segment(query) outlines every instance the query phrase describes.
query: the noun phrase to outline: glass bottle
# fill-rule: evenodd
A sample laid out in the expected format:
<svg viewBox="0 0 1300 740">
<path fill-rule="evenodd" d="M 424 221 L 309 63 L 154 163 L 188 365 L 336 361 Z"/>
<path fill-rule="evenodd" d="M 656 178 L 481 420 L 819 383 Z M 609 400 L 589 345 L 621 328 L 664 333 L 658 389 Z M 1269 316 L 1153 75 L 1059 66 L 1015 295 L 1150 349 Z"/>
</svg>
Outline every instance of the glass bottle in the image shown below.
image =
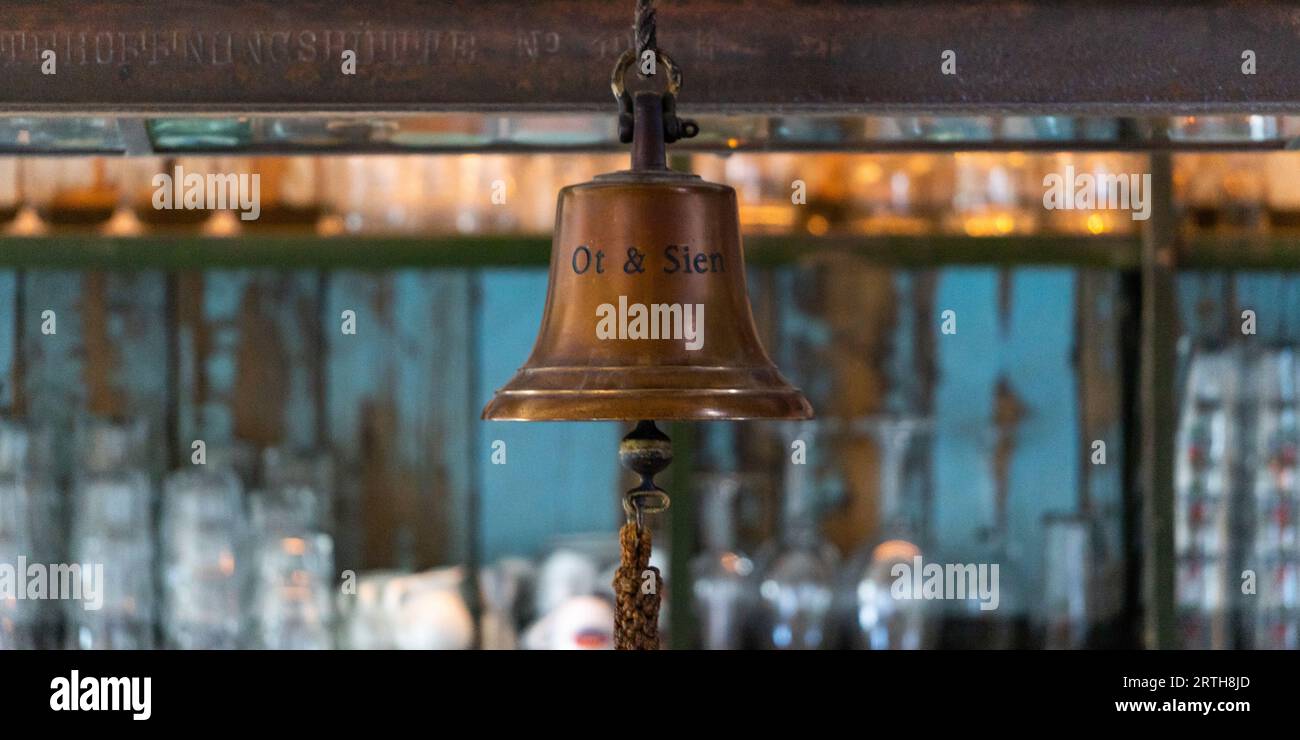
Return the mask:
<svg viewBox="0 0 1300 740">
<path fill-rule="evenodd" d="M 1140 196 L 1150 202 L 1151 193 L 1133 191 L 1130 174 L 1143 174 L 1147 169 L 1137 157 L 1118 153 L 1060 153 L 1039 158 L 1044 165 L 1041 177 L 1044 181 L 1050 175 L 1058 175 L 1064 188 L 1076 189 L 1076 177 L 1089 176 L 1095 185 L 1093 196 L 1095 200 L 1092 208 L 1054 208 L 1045 212 L 1045 227 L 1055 233 L 1078 235 L 1124 235 L 1134 233 L 1137 222 L 1132 219 Z M 1122 184 L 1117 178 L 1123 178 Z"/>
<path fill-rule="evenodd" d="M 1033 233 L 1037 227 L 1037 213 L 1041 211 L 1040 190 L 1030 183 L 1031 160 L 1023 152 L 1005 153 L 959 153 L 954 155 L 954 188 L 952 206 L 947 217 L 948 231 L 978 237 Z"/>
<path fill-rule="evenodd" d="M 217 172 L 218 159 L 210 157 L 191 157 L 169 158 L 150 157 L 128 159 L 124 167 L 124 190 L 128 201 L 133 204 L 133 212 L 138 221 L 149 227 L 183 230 L 196 229 L 212 216 L 212 211 L 206 208 L 185 209 L 183 198 L 184 186 L 184 175 L 191 174 L 204 175 Z M 170 187 L 173 193 L 165 200 L 158 197 L 160 188 Z M 165 203 L 171 201 L 171 208 L 158 208 L 157 203 Z M 166 179 L 156 178 L 157 175 L 165 175 Z"/>
<path fill-rule="evenodd" d="M 22 188 L 25 197 L 44 221 L 55 226 L 87 227 L 101 225 L 111 217 L 120 200 L 119 177 L 120 160 L 112 161 L 102 158 L 33 157 L 24 161 L 22 171 Z"/>
<path fill-rule="evenodd" d="M 742 645 L 746 618 L 751 605 L 749 595 L 753 565 L 749 557 L 735 547 L 735 505 L 742 486 L 740 478 L 735 475 L 718 474 L 705 476 L 701 506 L 703 551 L 694 558 L 690 566 L 695 607 L 701 647 L 710 650 L 739 649 Z"/>
<path fill-rule="evenodd" d="M 1047 514 L 1044 518 L 1044 592 L 1042 610 L 1045 649 L 1081 649 L 1086 647 L 1091 621 L 1089 590 L 1092 573 L 1091 521 L 1082 515 Z"/>
<path fill-rule="evenodd" d="M 154 644 L 155 591 L 154 582 L 154 483 L 144 464 L 148 427 L 142 422 L 128 422 L 94 419 L 80 423 L 77 434 L 81 457 L 75 474 L 70 536 L 71 561 L 80 566 L 84 593 L 97 588 L 102 601 L 98 609 L 83 608 L 85 600 L 65 602 L 70 645 L 84 649 L 151 649 Z"/>
<path fill-rule="evenodd" d="M 817 649 L 828 647 L 828 626 L 833 597 L 833 554 L 820 539 L 813 485 L 806 470 L 809 465 L 786 463 L 785 496 L 777 547 L 759 578 L 759 620 L 762 647 L 777 649 Z"/>
<path fill-rule="evenodd" d="M 1209 232 L 1218 228 L 1222 222 L 1222 199 L 1220 192 L 1221 161 L 1206 154 L 1183 153 L 1173 157 L 1174 168 L 1173 177 L 1174 188 L 1182 207 L 1182 219 L 1189 230 Z"/>
<path fill-rule="evenodd" d="M 852 215 L 851 230 L 855 233 L 874 235 L 922 235 L 933 231 L 941 208 L 937 197 L 941 195 L 945 182 L 951 179 L 947 169 L 949 158 L 933 155 L 915 154 L 859 156 L 850 158 L 849 187 L 849 206 Z"/>
<path fill-rule="evenodd" d="M 517 207 L 520 194 L 509 164 L 519 159 L 496 155 L 465 154 L 455 158 L 457 201 L 455 227 L 457 232 L 472 234 L 512 232 L 518 228 Z"/>
<path fill-rule="evenodd" d="M 342 233 L 365 234 L 389 234 L 419 231 L 427 218 L 442 219 L 448 215 L 443 208 L 434 208 L 434 212 L 427 213 L 430 183 L 438 188 L 438 193 L 454 193 L 455 179 L 430 178 L 429 169 L 435 161 L 446 166 L 451 157 L 363 156 L 331 157 L 326 164 L 326 196 L 332 217 L 322 220 L 321 229 L 327 236 Z"/>
<path fill-rule="evenodd" d="M 58 489 L 50 469 L 49 436 L 30 432 L 26 426 L 9 421 L 0 421 L 0 563 L 13 567 L 18 580 L 27 578 L 25 563 L 47 568 L 62 560 Z M 57 600 L 27 598 L 26 590 L 14 583 L 10 592 L 0 596 L 0 650 L 54 648 L 59 624 Z"/>
<path fill-rule="evenodd" d="M 802 208 L 792 203 L 793 183 L 797 178 L 804 182 L 806 202 L 812 202 L 807 190 L 816 184 L 821 174 L 816 161 L 783 154 L 747 154 L 701 155 L 693 158 L 692 167 L 704 180 L 726 184 L 736 189 L 741 229 L 744 234 L 787 234 L 798 225 L 807 208 Z M 813 230 L 825 233 L 830 224 L 824 217 L 812 221 Z M 808 173 L 796 174 L 796 163 L 801 161 L 809 163 Z"/>
<path fill-rule="evenodd" d="M 1224 156 L 1226 167 L 1222 186 L 1227 224 L 1235 230 L 1249 232 L 1259 231 L 1267 225 L 1266 191 L 1267 185 L 1265 171 L 1256 155 L 1235 153 Z"/>
<path fill-rule="evenodd" d="M 0 157 L 0 226 L 7 224 L 16 216 L 22 204 L 21 191 L 19 184 L 19 159 L 15 157 Z"/>
<path fill-rule="evenodd" d="M 1183 647 L 1197 649 L 1226 647 L 1228 639 L 1224 582 L 1229 499 L 1231 495 L 1235 422 L 1235 395 L 1238 364 L 1234 351 L 1199 349 L 1191 356 L 1177 434 L 1175 466 L 1175 524 L 1176 610 Z"/>
<path fill-rule="evenodd" d="M 934 605 L 914 594 L 909 598 L 901 598 L 893 588 L 900 565 L 908 573 L 922 561 L 921 491 L 912 485 L 917 479 L 909 474 L 922 438 L 931 427 L 925 420 L 912 417 L 870 419 L 865 426 L 876 440 L 880 454 L 880 522 L 877 537 L 851 560 L 848 570 L 851 593 L 847 601 L 851 609 L 849 640 L 853 647 L 863 649 L 919 649 L 930 647 L 937 627 Z"/>
<path fill-rule="evenodd" d="M 335 579 L 332 538 L 328 532 L 331 518 L 330 498 L 332 493 L 333 470 L 325 455 L 299 454 L 271 448 L 264 454 L 263 469 L 265 488 L 250 495 L 252 531 L 249 544 L 249 562 L 254 570 L 250 592 L 250 642 L 257 647 L 272 649 L 328 649 L 333 647 Z"/>
<path fill-rule="evenodd" d="M 990 598 L 972 598 L 969 586 L 966 598 L 944 601 L 948 609 L 944 627 L 944 644 L 983 649 L 1014 649 L 1020 646 L 1021 629 L 1026 613 L 1026 576 L 1021 564 L 1028 555 L 1022 551 L 1021 540 L 1011 537 L 1010 514 L 1012 509 L 1008 451 L 1014 447 L 1022 409 L 1009 384 L 999 379 L 992 422 L 983 432 L 991 485 L 984 488 L 978 525 L 974 526 L 977 538 L 968 561 L 978 569 L 986 569 Z M 996 608 L 991 608 L 989 600 L 996 600 Z"/>
<path fill-rule="evenodd" d="M 1276 230 L 1294 230 L 1300 227 L 1300 152 L 1275 152 L 1264 155 L 1266 179 L 1266 204 L 1270 227 Z"/>
<path fill-rule="evenodd" d="M 1297 474 L 1297 450 L 1300 445 L 1295 359 L 1291 348 L 1284 347 L 1265 352 L 1256 362 L 1256 382 L 1252 385 L 1261 392 L 1256 404 L 1254 456 L 1249 465 L 1254 499 L 1254 520 L 1251 535 L 1251 564 L 1257 572 L 1256 591 L 1246 602 L 1254 607 L 1252 647 L 1262 649 L 1300 649 L 1300 538 L 1296 513 L 1300 503 L 1300 478 Z"/>
<path fill-rule="evenodd" d="M 322 182 L 320 159 L 309 156 L 256 157 L 251 163 L 252 172 L 258 175 L 261 204 L 259 218 L 244 222 L 245 227 L 251 229 L 313 229 L 324 212 L 324 201 L 321 195 Z"/>
<path fill-rule="evenodd" d="M 206 464 L 174 472 L 164 486 L 160 529 L 163 558 L 163 633 L 168 647 L 183 649 L 232 649 L 238 647 L 242 623 L 240 550 L 246 530 L 240 479 L 226 463 L 221 450 L 209 450 Z"/>
</svg>

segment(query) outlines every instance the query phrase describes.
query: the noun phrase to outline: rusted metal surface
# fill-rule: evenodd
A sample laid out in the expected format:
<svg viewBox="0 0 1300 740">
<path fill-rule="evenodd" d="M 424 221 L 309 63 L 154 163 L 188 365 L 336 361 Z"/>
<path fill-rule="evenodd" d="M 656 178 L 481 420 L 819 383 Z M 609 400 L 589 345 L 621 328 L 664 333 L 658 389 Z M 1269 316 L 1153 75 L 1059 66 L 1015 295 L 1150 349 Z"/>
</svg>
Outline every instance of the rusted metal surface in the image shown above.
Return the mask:
<svg viewBox="0 0 1300 740">
<path fill-rule="evenodd" d="M 659 6 L 659 42 L 685 69 L 684 110 L 775 111 L 951 111 L 990 110 L 1156 114 L 1233 110 L 1258 111 L 1300 110 L 1299 12 L 1290 2 L 1185 2 L 928 2 L 664 0 Z M 632 3 L 600 0 L 322 2 L 261 0 L 146 2 L 119 0 L 13 0 L 0 6 L 0 111 L 194 111 L 605 110 L 612 106 L 607 80 L 614 59 L 632 44 Z M 41 74 L 44 50 L 56 51 L 57 74 Z M 343 51 L 356 51 L 356 75 L 342 74 Z M 956 74 L 941 73 L 943 51 L 955 51 Z M 1241 72 L 1245 50 L 1255 52 L 1256 75 Z"/>
</svg>

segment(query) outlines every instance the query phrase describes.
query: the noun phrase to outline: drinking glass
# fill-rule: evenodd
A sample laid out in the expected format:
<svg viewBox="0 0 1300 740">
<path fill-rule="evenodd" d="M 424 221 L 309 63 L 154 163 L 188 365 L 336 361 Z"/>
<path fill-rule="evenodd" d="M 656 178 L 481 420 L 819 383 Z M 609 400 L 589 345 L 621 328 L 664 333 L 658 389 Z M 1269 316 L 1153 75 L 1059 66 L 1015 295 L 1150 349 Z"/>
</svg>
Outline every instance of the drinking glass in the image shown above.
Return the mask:
<svg viewBox="0 0 1300 740">
<path fill-rule="evenodd" d="M 759 602 L 758 619 L 761 630 L 761 645 L 774 649 L 820 649 L 828 646 L 828 628 L 833 596 L 834 557 L 819 535 L 818 507 L 812 477 L 806 470 L 812 465 L 797 465 L 790 462 L 786 467 L 783 513 L 775 550 L 759 578 Z M 805 425 L 786 426 L 788 438 L 793 441 Z"/>
<path fill-rule="evenodd" d="M 214 457 L 211 451 L 206 465 L 173 473 L 165 484 L 160 528 L 163 557 L 163 633 L 169 647 L 184 649 L 230 649 L 238 647 L 241 625 L 239 550 L 246 528 L 242 498 L 242 486 L 237 476 Z"/>
<path fill-rule="evenodd" d="M 103 602 L 98 609 L 90 608 L 86 599 L 65 601 L 65 614 L 69 624 L 69 643 L 82 649 L 148 649 L 154 646 L 155 585 L 154 580 L 154 482 L 142 463 L 149 435 L 143 422 L 94 419 L 79 424 L 76 436 L 81 455 L 74 481 L 70 545 L 72 561 L 80 567 L 83 594 L 100 588 Z"/>
<path fill-rule="evenodd" d="M 1045 535 L 1043 620 L 1045 629 L 1044 646 L 1048 649 L 1080 649 L 1086 647 L 1091 617 L 1089 591 L 1092 572 L 1091 521 L 1084 516 L 1047 514 L 1044 518 Z"/>
<path fill-rule="evenodd" d="M 725 474 L 710 474 L 702 479 L 702 521 L 703 551 L 693 559 L 690 567 L 696 614 L 702 648 L 712 650 L 737 649 L 742 646 L 745 622 L 752 607 L 750 592 L 753 564 L 750 558 L 735 546 L 735 505 L 743 485 L 740 476 Z"/>
<path fill-rule="evenodd" d="M 851 607 L 850 645 L 867 649 L 918 649 L 929 647 L 937 617 L 932 603 L 920 598 L 898 598 L 893 587 L 897 565 L 910 571 L 923 555 L 919 542 L 923 539 L 924 490 L 916 485 L 915 466 L 932 427 L 927 419 L 902 416 L 865 419 L 854 426 L 874 437 L 880 453 L 879 530 L 872 542 L 851 560 L 847 601 Z"/>
<path fill-rule="evenodd" d="M 48 567 L 60 560 L 59 501 L 58 490 L 50 473 L 48 450 L 49 435 L 31 431 L 24 424 L 0 420 L 0 564 L 12 567 L 16 578 L 11 591 L 0 595 L 0 650 L 53 647 L 52 641 L 58 630 L 58 610 L 50 599 L 31 599 L 17 581 L 26 578 L 26 563 Z"/>
</svg>

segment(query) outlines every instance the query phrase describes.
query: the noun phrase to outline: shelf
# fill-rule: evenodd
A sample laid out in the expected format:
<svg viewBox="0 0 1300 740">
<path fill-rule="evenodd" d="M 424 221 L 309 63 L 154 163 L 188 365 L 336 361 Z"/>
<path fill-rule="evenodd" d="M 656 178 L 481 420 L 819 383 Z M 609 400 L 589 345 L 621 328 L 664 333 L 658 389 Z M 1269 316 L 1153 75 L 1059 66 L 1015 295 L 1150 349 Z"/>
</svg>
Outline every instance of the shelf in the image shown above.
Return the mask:
<svg viewBox="0 0 1300 740">
<path fill-rule="evenodd" d="M 0 266 L 11 268 L 87 270 L 186 270 L 247 268 L 385 270 L 405 268 L 546 268 L 549 261 L 551 237 L 539 235 L 317 237 L 312 235 L 252 235 L 226 238 L 174 235 L 132 237 L 103 237 L 71 233 L 32 237 L 0 236 Z M 955 266 L 1051 265 L 1130 271 L 1140 268 L 1140 238 L 1119 236 L 1038 235 L 976 238 L 957 235 L 909 236 L 849 236 L 753 235 L 744 238 L 747 265 L 769 267 L 846 257 L 885 267 L 924 268 Z M 1179 249 L 1179 270 L 1226 270 L 1241 271 L 1300 270 L 1300 234 L 1262 235 L 1203 235 L 1187 237 Z"/>
<path fill-rule="evenodd" d="M 0 107 L 0 156 L 232 155 L 534 153 L 624 153 L 628 146 L 619 141 L 613 107 L 608 111 L 588 114 L 472 113 L 376 114 L 364 117 L 339 113 L 312 117 L 251 114 L 231 117 L 140 117 L 115 115 L 40 117 L 5 115 Z M 1072 151 L 1182 152 L 1187 151 L 1279 151 L 1292 147 L 1300 134 L 1300 117 L 1283 115 L 1232 115 L 1144 118 L 1035 115 L 696 114 L 684 103 L 683 114 L 699 119 L 700 135 L 673 144 L 674 153 L 799 152 L 857 152 L 861 153 L 995 151 L 1057 152 Z"/>
<path fill-rule="evenodd" d="M 58 234 L 38 237 L 0 237 L 0 266 L 15 268 L 97 270 L 185 270 L 257 267 L 290 269 L 301 268 L 379 270 L 400 268 L 511 267 L 547 267 L 552 239 L 547 236 L 485 236 L 389 237 L 245 236 L 229 238 L 182 236 L 111 237 Z M 1127 270 L 1137 268 L 1139 248 L 1137 238 L 1058 236 L 992 237 L 982 238 L 940 235 L 873 237 L 750 236 L 745 239 L 747 263 L 752 266 L 774 266 L 843 255 L 884 266 L 912 268 L 966 265 L 1050 264 Z"/>
<path fill-rule="evenodd" d="M 1300 270 L 1300 234 L 1243 234 L 1239 235 L 1202 235 L 1190 237 L 1179 249 L 1178 264 L 1181 269 L 1207 269 L 1245 271 Z"/>
<path fill-rule="evenodd" d="M 114 270 L 189 270 L 260 267 L 290 269 L 303 268 L 378 270 L 402 268 L 546 266 L 549 258 L 550 238 L 542 237 L 485 236 L 471 237 L 342 237 L 324 238 L 313 235 L 218 238 L 191 236 L 100 237 L 80 235 L 0 238 L 0 265 L 24 268 Z"/>
</svg>

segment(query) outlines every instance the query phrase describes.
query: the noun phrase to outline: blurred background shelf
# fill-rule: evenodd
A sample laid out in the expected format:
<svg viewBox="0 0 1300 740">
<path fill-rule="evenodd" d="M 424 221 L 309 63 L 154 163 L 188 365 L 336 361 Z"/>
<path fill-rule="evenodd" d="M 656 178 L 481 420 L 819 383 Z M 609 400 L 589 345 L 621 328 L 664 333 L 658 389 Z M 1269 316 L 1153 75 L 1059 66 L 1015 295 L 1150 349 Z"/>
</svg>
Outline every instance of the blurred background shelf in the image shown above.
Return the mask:
<svg viewBox="0 0 1300 740">
<path fill-rule="evenodd" d="M 86 269 L 119 271 L 260 268 L 382 271 L 403 268 L 544 268 L 549 264 L 551 237 L 538 235 L 388 236 L 367 235 L 322 237 L 300 234 L 212 237 L 177 234 L 111 237 L 73 232 L 39 236 L 0 236 L 0 267 L 23 269 Z M 844 257 L 879 267 L 914 268 L 949 266 L 1067 266 L 1136 272 L 1141 266 L 1141 241 L 1135 237 L 1054 235 L 972 237 L 955 235 L 811 236 L 752 235 L 745 238 L 746 258 L 751 266 L 772 267 Z M 1177 267 L 1182 270 L 1220 270 L 1262 272 L 1300 269 L 1300 233 L 1296 234 L 1195 235 L 1177 244 Z"/>
<path fill-rule="evenodd" d="M 214 237 L 170 236 L 109 237 L 67 234 L 34 237 L 0 237 L 0 267 L 36 269 L 157 270 L 190 270 L 244 268 L 383 270 L 402 268 L 468 268 L 545 267 L 550 263 L 550 236 L 475 235 L 414 237 L 350 236 L 322 237 L 307 235 Z M 745 238 L 747 264 L 755 266 L 777 266 L 840 256 L 854 258 L 873 265 L 914 268 L 947 265 L 1066 265 L 1124 270 L 1137 269 L 1139 246 L 1137 239 L 1119 237 L 1039 236 L 987 237 L 941 236 L 821 237 L 756 235 Z M 1223 260 L 1230 260 L 1230 244 L 1211 243 Z"/>
<path fill-rule="evenodd" d="M 68 156 L 327 155 L 625 153 L 612 118 L 604 113 L 457 113 L 326 115 L 296 118 L 266 114 L 225 117 L 0 116 L 0 154 Z M 1263 152 L 1293 149 L 1300 138 L 1300 116 L 1280 114 L 1127 117 L 1044 115 L 836 115 L 832 114 L 728 115 L 699 114 L 700 136 L 675 143 L 677 153 L 801 152 L 806 153 L 936 153 L 966 151 L 1021 152 Z"/>
<path fill-rule="evenodd" d="M 675 425 L 674 508 L 657 541 L 672 590 L 665 614 L 673 646 L 1151 647 L 1300 645 L 1300 605 L 1281 599 L 1263 607 L 1229 597 L 1230 573 L 1249 566 L 1284 580 L 1300 557 L 1295 547 L 1256 550 L 1296 529 L 1259 491 L 1295 498 L 1284 438 L 1295 348 L 1300 342 L 1300 152 L 1286 152 L 1300 127 L 1289 115 L 1179 115 L 1160 118 L 976 115 L 965 116 L 739 115 L 717 115 L 673 164 L 737 188 L 755 318 L 773 359 L 811 397 L 820 419 L 802 428 L 762 423 Z M 255 604 L 215 609 L 259 622 L 212 638 L 229 645 L 554 647 L 598 638 L 623 478 L 615 456 L 618 424 L 484 424 L 477 413 L 531 347 L 544 297 L 556 189 L 623 166 L 606 115 L 523 115 L 498 112 L 467 114 L 4 119 L 0 124 L 0 251 L 0 401 L 11 453 L 45 426 L 57 441 L 44 469 L 0 453 L 0 478 L 13 484 L 48 476 L 60 516 L 43 523 L 52 543 L 81 542 L 112 522 L 76 522 L 74 502 L 96 487 L 76 431 L 87 426 L 109 441 L 145 429 L 150 454 L 122 465 L 173 487 L 140 487 L 160 509 L 136 512 L 130 534 L 211 535 L 229 549 L 235 529 L 253 528 L 261 549 L 220 552 L 261 573 Z M 905 543 L 941 561 L 1003 563 L 1004 606 L 991 616 L 947 604 L 916 616 L 924 629 L 880 628 L 879 567 Z M 181 165 L 187 172 L 258 174 L 263 218 L 245 224 L 232 211 L 155 208 L 155 177 Z M 1092 174 L 1151 174 L 1149 222 L 1118 208 L 1045 209 L 1043 177 L 1069 169 Z M 157 560 L 159 584 L 136 583 L 153 614 L 125 631 L 145 644 L 195 646 L 174 624 L 201 593 L 166 591 L 163 573 L 174 567 L 223 572 L 230 560 L 175 547 Z M 290 512 L 297 534 L 279 531 L 285 468 L 329 471 L 308 486 L 321 501 Z M 100 646 L 105 637 L 74 611 L 33 632 L 64 646 Z M 221 526 L 210 528 L 169 503 L 225 491 Z M 194 439 L 208 443 L 221 482 L 186 478 Z M 790 590 L 808 596 L 802 633 L 777 612 Z M 358 598 L 334 600 L 333 574 L 353 569 L 364 582 Z M 310 628 L 300 635 L 268 632 L 287 603 Z M 793 438 L 811 442 L 807 466 L 788 464 Z M 309 579 L 307 604 L 297 599 L 280 577 Z M 1243 310 L 1258 314 L 1257 333 L 1240 332 Z M 1235 445 L 1246 451 L 1231 460 L 1202 453 Z M 113 544 L 146 568 L 128 538 Z M 242 592 L 216 577 L 213 593 Z M 951 310 L 959 330 L 939 330 Z"/>
</svg>

